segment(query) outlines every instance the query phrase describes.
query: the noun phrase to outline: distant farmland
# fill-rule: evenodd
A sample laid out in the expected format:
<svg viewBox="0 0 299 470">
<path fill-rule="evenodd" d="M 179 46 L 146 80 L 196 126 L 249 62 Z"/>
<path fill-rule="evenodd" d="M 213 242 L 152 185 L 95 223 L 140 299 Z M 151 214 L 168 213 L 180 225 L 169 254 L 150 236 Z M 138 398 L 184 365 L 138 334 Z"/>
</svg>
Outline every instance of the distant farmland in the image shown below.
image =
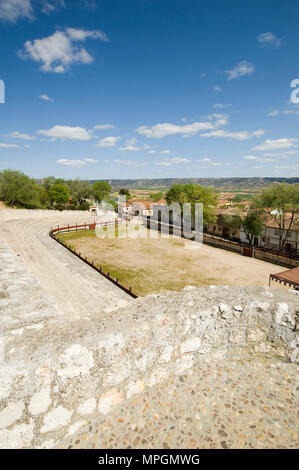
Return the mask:
<svg viewBox="0 0 299 470">
<path fill-rule="evenodd" d="M 181 183 L 188 184 L 186 183 L 200 184 L 204 186 L 214 187 L 216 190 L 223 191 L 256 191 L 275 183 L 285 182 L 291 184 L 299 183 L 299 177 L 289 178 L 270 177 L 260 178 L 257 177 L 253 178 L 174 178 L 152 179 L 120 179 L 104 180 L 109 181 L 113 188 L 118 189 L 123 188 L 145 190 L 159 190 L 164 191 L 170 188 L 174 184 Z M 91 184 L 92 183 L 98 180 L 90 180 Z"/>
</svg>

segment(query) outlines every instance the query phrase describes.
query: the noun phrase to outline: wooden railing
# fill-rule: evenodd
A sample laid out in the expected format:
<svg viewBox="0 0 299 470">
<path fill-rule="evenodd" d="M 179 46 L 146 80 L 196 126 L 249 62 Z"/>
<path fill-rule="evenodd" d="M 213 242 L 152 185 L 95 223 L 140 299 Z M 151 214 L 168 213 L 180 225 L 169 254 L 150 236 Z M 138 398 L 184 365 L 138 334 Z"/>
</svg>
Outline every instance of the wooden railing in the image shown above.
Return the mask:
<svg viewBox="0 0 299 470">
<path fill-rule="evenodd" d="M 56 236 L 62 233 L 74 232 L 84 230 L 95 230 L 97 226 L 102 228 L 119 225 L 121 221 L 118 219 L 114 221 L 101 222 L 97 222 L 86 224 L 88 223 L 63 226 L 64 227 L 57 226 L 57 228 L 51 228 L 49 233 L 50 237 L 63 246 L 72 253 L 92 268 L 111 282 L 129 295 L 134 298 L 138 297 L 132 290 L 131 286 L 127 288 L 122 284 L 120 283 L 118 279 L 111 276 L 109 272 L 105 272 L 100 266 L 95 265 L 93 260 L 88 260 L 88 258 L 81 255 L 77 250 L 70 247 L 67 243 L 60 239 Z"/>
</svg>

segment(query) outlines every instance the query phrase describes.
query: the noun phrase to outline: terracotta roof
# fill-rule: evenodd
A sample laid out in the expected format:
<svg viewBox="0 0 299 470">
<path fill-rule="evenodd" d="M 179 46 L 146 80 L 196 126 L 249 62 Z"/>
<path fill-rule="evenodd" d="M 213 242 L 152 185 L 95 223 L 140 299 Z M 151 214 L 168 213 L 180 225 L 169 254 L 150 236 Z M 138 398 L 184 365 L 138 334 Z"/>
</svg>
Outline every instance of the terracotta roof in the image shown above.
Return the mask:
<svg viewBox="0 0 299 470">
<path fill-rule="evenodd" d="M 288 270 L 278 273 L 274 274 L 270 274 L 270 279 L 277 281 L 286 283 L 294 287 L 299 287 L 299 267 L 296 267 L 296 268 Z"/>
<path fill-rule="evenodd" d="M 266 227 L 269 227 L 277 229 L 279 228 L 277 223 L 273 217 L 272 219 L 269 215 L 269 218 L 266 224 L 265 223 Z M 297 231 L 299 231 L 299 216 L 296 216 L 295 214 L 294 220 L 292 226 L 292 230 Z M 287 214 L 287 215 L 285 219 L 286 225 L 286 230 L 287 228 L 291 218 L 291 214 Z"/>
</svg>

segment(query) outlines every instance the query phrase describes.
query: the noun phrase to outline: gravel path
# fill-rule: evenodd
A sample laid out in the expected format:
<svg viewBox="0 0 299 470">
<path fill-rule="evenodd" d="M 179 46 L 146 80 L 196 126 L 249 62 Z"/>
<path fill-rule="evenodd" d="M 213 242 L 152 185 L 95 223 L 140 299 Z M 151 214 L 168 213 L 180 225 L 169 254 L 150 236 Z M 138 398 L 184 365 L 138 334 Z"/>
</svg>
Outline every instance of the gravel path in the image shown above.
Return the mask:
<svg viewBox="0 0 299 470">
<path fill-rule="evenodd" d="M 298 393 L 295 388 L 298 383 L 298 365 L 280 362 L 274 359 L 256 359 L 249 360 L 198 363 L 188 374 L 174 376 L 163 382 L 152 387 L 118 407 L 107 417 L 99 419 L 85 427 L 74 439 L 65 441 L 63 447 L 82 448 L 163 448 L 168 449 L 209 448 L 295 448 L 299 447 L 297 419 Z"/>
<path fill-rule="evenodd" d="M 111 311 L 131 301 L 130 297 L 103 277 L 94 271 L 50 238 L 48 234 L 51 226 L 89 222 L 95 220 L 86 212 L 63 212 L 35 210 L 17 210 L 0 208 L 0 236 L 5 240 L 15 253 L 19 255 L 35 278 L 39 281 L 42 287 L 60 311 L 70 319 L 88 318 L 99 313 Z"/>
</svg>

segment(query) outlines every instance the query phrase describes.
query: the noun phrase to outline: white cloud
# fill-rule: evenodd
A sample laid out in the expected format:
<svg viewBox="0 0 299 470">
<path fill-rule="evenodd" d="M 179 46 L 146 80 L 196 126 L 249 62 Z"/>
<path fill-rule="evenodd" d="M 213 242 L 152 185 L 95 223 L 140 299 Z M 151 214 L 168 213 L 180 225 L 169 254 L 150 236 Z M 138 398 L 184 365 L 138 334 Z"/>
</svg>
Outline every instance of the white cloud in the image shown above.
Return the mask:
<svg viewBox="0 0 299 470">
<path fill-rule="evenodd" d="M 43 0 L 43 4 L 41 9 L 42 13 L 44 13 L 48 15 L 59 10 L 61 8 L 65 8 L 66 6 L 64 0 L 55 0 L 49 1 Z"/>
<path fill-rule="evenodd" d="M 73 28 L 67 28 L 66 31 L 67 35 L 69 36 L 71 40 L 76 41 L 84 41 L 88 38 L 95 39 L 99 39 L 107 43 L 108 39 L 107 34 L 102 31 L 98 30 L 88 30 Z"/>
<path fill-rule="evenodd" d="M 45 101 L 49 102 L 53 102 L 53 99 L 46 94 L 43 94 L 39 96 L 39 98 Z"/>
<path fill-rule="evenodd" d="M 227 76 L 227 79 L 230 80 L 238 78 L 247 75 L 252 74 L 255 70 L 255 68 L 253 64 L 249 62 L 245 61 L 241 61 L 240 63 L 236 65 L 233 69 L 224 71 L 224 72 Z"/>
<path fill-rule="evenodd" d="M 252 132 L 246 131 L 234 131 L 236 132 L 225 130 L 218 129 L 207 133 L 202 133 L 201 136 L 206 137 L 228 138 L 230 138 L 236 140 L 247 140 L 254 136 L 259 137 L 264 134 L 264 130 L 260 129 L 257 130 Z"/>
<path fill-rule="evenodd" d="M 210 120 L 205 122 L 194 122 L 190 124 L 179 125 L 168 123 L 159 123 L 153 126 L 141 126 L 136 129 L 138 133 L 145 136 L 149 138 L 162 138 L 166 136 L 171 135 L 182 134 L 184 137 L 194 135 L 202 131 L 214 129 L 228 121 L 223 115 L 215 114 L 209 117 Z"/>
<path fill-rule="evenodd" d="M 266 162 L 273 162 L 277 160 L 277 158 L 266 158 L 255 156 L 247 155 L 249 156 L 245 156 L 244 159 L 247 160 L 261 162 L 265 163 Z"/>
<path fill-rule="evenodd" d="M 0 148 L 15 148 L 19 146 L 15 144 L 0 143 Z"/>
<path fill-rule="evenodd" d="M 158 153 L 157 152 L 156 150 L 149 150 L 147 153 L 151 155 L 154 154 Z"/>
<path fill-rule="evenodd" d="M 59 139 L 64 140 L 80 140 L 85 141 L 90 139 L 90 135 L 87 130 L 81 127 L 74 127 L 66 126 L 56 125 L 48 130 L 41 130 L 37 131 L 37 133 L 44 136 L 49 137 L 53 140 Z"/>
<path fill-rule="evenodd" d="M 297 140 L 295 139 L 282 138 L 274 140 L 268 139 L 266 139 L 261 145 L 254 147 L 254 150 L 266 150 L 264 151 L 271 150 L 282 149 L 287 148 L 294 147 L 294 143 L 293 142 Z"/>
<path fill-rule="evenodd" d="M 90 158 L 83 158 L 85 159 L 80 160 L 82 159 L 73 160 L 75 159 L 61 159 L 57 160 L 57 163 L 61 165 L 68 166 L 75 168 L 78 168 L 85 165 L 87 163 L 96 163 L 97 161 L 97 160 Z"/>
<path fill-rule="evenodd" d="M 98 125 L 95 125 L 93 129 L 96 130 L 107 130 L 115 127 L 114 125 L 110 124 L 102 124 Z"/>
<path fill-rule="evenodd" d="M 24 147 L 27 148 L 31 148 L 31 146 L 29 144 L 25 144 Z"/>
<path fill-rule="evenodd" d="M 174 163 L 186 163 L 190 162 L 190 160 L 186 158 L 176 157 L 175 157 L 170 160 Z"/>
<path fill-rule="evenodd" d="M 134 144 L 138 143 L 137 142 L 137 139 L 134 137 L 131 138 L 126 140 L 124 146 L 119 148 L 120 151 L 138 151 L 142 149 Z"/>
<path fill-rule="evenodd" d="M 82 160 L 78 160 L 64 159 L 60 159 L 56 161 L 58 162 L 57 163 L 61 165 L 69 166 L 75 168 L 81 167 L 82 166 L 86 164 L 86 162 Z"/>
<path fill-rule="evenodd" d="M 276 36 L 271 32 L 267 32 L 265 33 L 261 33 L 261 34 L 257 36 L 257 39 L 260 44 L 264 46 L 278 47 L 281 45 L 282 41 L 282 39 Z"/>
<path fill-rule="evenodd" d="M 103 41 L 107 41 L 107 37 L 102 31 L 86 30 L 72 28 L 68 28 L 64 31 L 56 31 L 53 35 L 31 41 L 29 40 L 25 42 L 23 50 L 18 53 L 21 58 L 26 59 L 32 59 L 33 61 L 41 63 L 40 69 L 45 72 L 64 73 L 74 64 L 91 64 L 95 59 L 89 54 L 85 48 L 74 43 L 86 40 L 87 38 L 98 39 Z"/>
<path fill-rule="evenodd" d="M 171 166 L 174 164 L 178 164 L 187 163 L 191 161 L 187 158 L 175 157 L 171 159 L 167 159 L 163 161 L 157 162 L 156 165 L 163 166 Z"/>
<path fill-rule="evenodd" d="M 90 158 L 84 158 L 84 161 L 87 163 L 97 163 L 97 160 Z"/>
<path fill-rule="evenodd" d="M 165 150 L 161 150 L 160 153 L 161 154 L 169 154 L 172 152 L 170 150 L 166 149 Z"/>
<path fill-rule="evenodd" d="M 119 150 L 121 151 L 139 151 L 140 149 L 140 147 L 133 145 L 127 145 L 123 147 L 120 147 Z"/>
<path fill-rule="evenodd" d="M 294 155 L 299 152 L 298 151 L 292 150 L 286 150 L 282 152 L 276 152 L 264 153 L 263 156 L 270 157 L 274 156 L 275 157 L 286 158 L 291 155 Z"/>
<path fill-rule="evenodd" d="M 274 110 L 273 110 L 267 113 L 267 116 L 275 116 L 279 115 L 279 111 L 276 109 Z"/>
<path fill-rule="evenodd" d="M 209 158 L 202 158 L 204 159 L 199 159 L 198 162 L 206 166 L 221 166 L 221 163 L 220 162 L 216 162 Z"/>
<path fill-rule="evenodd" d="M 221 92 L 222 90 L 222 89 L 219 85 L 215 85 L 213 88 L 213 90 L 217 92 Z"/>
<path fill-rule="evenodd" d="M 15 22 L 22 18 L 26 18 L 31 19 L 33 18 L 33 11 L 31 3 L 31 0 L 0 0 L 0 19 L 11 22 Z"/>
<path fill-rule="evenodd" d="M 36 137 L 28 135 L 29 134 L 24 134 L 17 131 L 16 131 L 9 134 L 8 133 L 8 137 L 16 138 L 26 140 L 35 140 Z"/>
<path fill-rule="evenodd" d="M 100 140 L 99 141 L 95 146 L 98 147 L 115 147 L 116 143 L 122 138 L 118 136 L 118 137 L 113 136 L 109 136 Z"/>
<path fill-rule="evenodd" d="M 115 159 L 114 162 L 124 166 L 128 166 L 139 167 L 145 166 L 148 164 L 145 162 L 140 162 L 129 160 L 123 160 Z"/>
</svg>

